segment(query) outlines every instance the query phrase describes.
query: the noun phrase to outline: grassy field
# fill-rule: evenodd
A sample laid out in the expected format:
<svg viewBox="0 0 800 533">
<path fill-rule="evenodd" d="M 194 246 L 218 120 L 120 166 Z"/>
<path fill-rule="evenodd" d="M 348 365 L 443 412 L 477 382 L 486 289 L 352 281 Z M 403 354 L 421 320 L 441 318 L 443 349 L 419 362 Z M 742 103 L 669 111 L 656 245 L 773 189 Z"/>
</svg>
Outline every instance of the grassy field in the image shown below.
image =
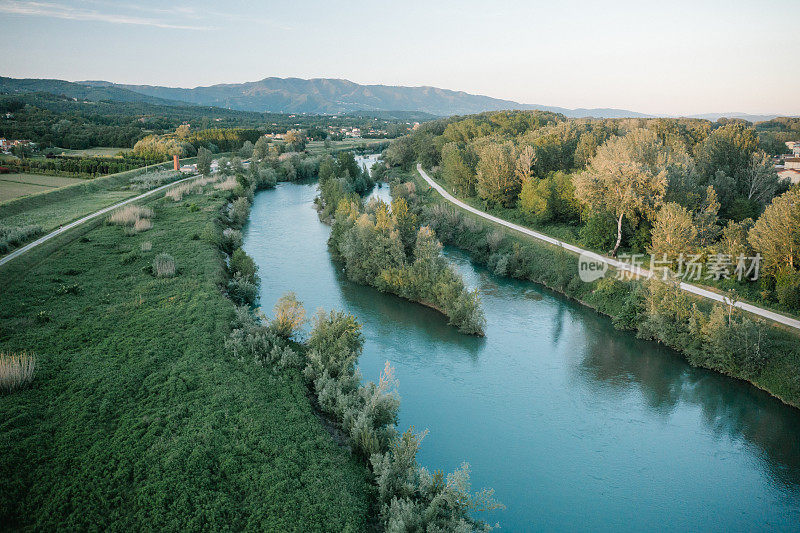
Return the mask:
<svg viewBox="0 0 800 533">
<path fill-rule="evenodd" d="M 13 227 L 35 225 L 41 226 L 44 232 L 52 231 L 60 226 L 119 201 L 141 194 L 143 191 L 131 187 L 131 179 L 144 174 L 144 168 L 91 179 L 81 180 L 74 184 L 28 196 L 16 198 L 0 203 L 0 226 Z M 171 162 L 148 167 L 152 171 L 171 167 Z M 195 159 L 189 158 L 184 162 L 191 163 Z M 65 179 L 53 177 L 52 179 Z"/>
<path fill-rule="evenodd" d="M 314 414 L 299 374 L 272 370 L 236 359 L 223 349 L 234 307 L 218 288 L 225 268 L 222 254 L 202 238 L 213 225 L 223 200 L 203 195 L 190 195 L 180 202 L 160 198 L 147 203 L 154 211 L 154 229 L 134 235 L 102 222 L 87 225 L 8 264 L 0 269 L 0 350 L 35 352 L 38 370 L 31 387 L 0 397 L 0 521 L 5 529 L 192 530 L 363 531 L 369 506 L 367 469 L 333 441 Z M 174 256 L 178 274 L 173 278 L 155 278 L 148 272 L 155 256 L 165 251 Z"/>
<path fill-rule="evenodd" d="M 368 147 L 376 147 L 388 141 L 384 139 L 345 139 L 340 141 L 332 141 L 330 144 L 330 151 L 341 151 L 356 148 L 365 145 Z M 306 148 L 310 153 L 322 153 L 328 150 L 324 145 L 324 141 L 311 141 L 307 143 Z"/>
<path fill-rule="evenodd" d="M 54 148 L 47 150 L 55 154 L 73 156 L 96 157 L 114 157 L 118 156 L 120 152 L 130 152 L 132 148 L 126 147 L 94 147 L 92 148 L 76 150 L 60 148 Z"/>
<path fill-rule="evenodd" d="M 57 176 L 49 176 L 25 173 L 11 173 L 9 174 L 0 174 L 0 203 L 19 197 L 49 191 L 61 187 L 83 182 L 83 179 Z"/>
</svg>

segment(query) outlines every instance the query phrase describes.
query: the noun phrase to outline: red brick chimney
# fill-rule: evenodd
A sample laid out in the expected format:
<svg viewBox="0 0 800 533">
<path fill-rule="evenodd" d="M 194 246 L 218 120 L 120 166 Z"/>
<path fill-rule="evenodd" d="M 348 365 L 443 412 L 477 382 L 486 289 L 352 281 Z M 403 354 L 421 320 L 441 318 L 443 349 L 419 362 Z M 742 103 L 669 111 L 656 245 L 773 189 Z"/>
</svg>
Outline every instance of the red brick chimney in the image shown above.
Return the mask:
<svg viewBox="0 0 800 533">
<path fill-rule="evenodd" d="M 178 155 L 174 155 L 173 157 L 174 169 L 176 171 L 180 170 L 179 169 L 179 160 Z"/>
</svg>

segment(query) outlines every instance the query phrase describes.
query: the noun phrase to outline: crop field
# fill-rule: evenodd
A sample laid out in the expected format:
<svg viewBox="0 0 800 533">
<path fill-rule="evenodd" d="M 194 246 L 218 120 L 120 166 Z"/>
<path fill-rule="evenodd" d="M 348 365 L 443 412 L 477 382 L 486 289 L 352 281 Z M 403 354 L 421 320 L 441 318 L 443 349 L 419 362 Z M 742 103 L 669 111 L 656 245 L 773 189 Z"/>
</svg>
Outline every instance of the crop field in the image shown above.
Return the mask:
<svg viewBox="0 0 800 533">
<path fill-rule="evenodd" d="M 19 197 L 48 191 L 57 188 L 83 182 L 83 179 L 57 176 L 50 176 L 26 173 L 12 173 L 10 174 L 0 174 L 0 203 Z"/>
<path fill-rule="evenodd" d="M 273 371 L 250 360 L 240 360 L 224 349 L 235 308 L 219 289 L 226 273 L 223 256 L 208 236 L 220 229 L 214 222 L 228 193 L 207 186 L 208 194 L 190 194 L 178 202 L 160 195 L 144 205 L 152 210 L 152 228 L 133 234 L 121 226 L 99 221 L 76 229 L 0 268 L 0 351 L 36 355 L 36 372 L 31 385 L 0 397 L 0 524 L 12 530 L 95 529 L 139 529 L 313 531 L 365 531 L 370 498 L 367 468 L 333 440 L 315 415 L 298 371 Z M 173 277 L 153 276 L 154 259 L 166 252 L 175 260 Z"/>
<path fill-rule="evenodd" d="M 120 152 L 128 152 L 132 149 L 128 147 L 94 147 L 92 148 L 78 150 L 55 148 L 51 150 L 53 153 L 71 156 L 96 157 L 114 157 L 118 156 Z"/>
</svg>

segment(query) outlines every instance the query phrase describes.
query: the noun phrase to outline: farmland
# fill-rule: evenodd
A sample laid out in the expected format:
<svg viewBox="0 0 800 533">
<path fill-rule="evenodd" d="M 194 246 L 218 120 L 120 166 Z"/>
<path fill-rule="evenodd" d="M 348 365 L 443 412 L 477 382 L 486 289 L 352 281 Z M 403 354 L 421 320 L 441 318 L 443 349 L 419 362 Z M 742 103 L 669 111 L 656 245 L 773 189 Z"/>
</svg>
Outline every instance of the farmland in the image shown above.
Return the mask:
<svg viewBox="0 0 800 533">
<path fill-rule="evenodd" d="M 12 173 L 8 174 L 0 174 L 0 203 L 19 197 L 39 193 L 74 184 L 83 182 L 81 178 L 76 178 L 56 176 L 49 176 L 26 173 Z"/>
</svg>

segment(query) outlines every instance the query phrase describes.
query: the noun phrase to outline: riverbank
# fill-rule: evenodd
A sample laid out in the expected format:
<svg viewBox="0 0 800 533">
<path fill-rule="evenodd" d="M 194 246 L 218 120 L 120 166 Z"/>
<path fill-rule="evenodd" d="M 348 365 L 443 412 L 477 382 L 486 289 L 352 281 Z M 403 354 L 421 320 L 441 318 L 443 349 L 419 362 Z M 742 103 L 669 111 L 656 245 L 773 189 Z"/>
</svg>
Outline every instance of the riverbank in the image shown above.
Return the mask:
<svg viewBox="0 0 800 533">
<path fill-rule="evenodd" d="M 416 172 L 408 172 L 404 179 L 414 182 L 421 203 L 418 207 L 422 216 L 432 225 L 442 242 L 454 245 L 469 252 L 474 260 L 503 275 L 534 281 L 576 300 L 612 318 L 617 328 L 635 330 L 639 336 L 660 342 L 682 353 L 691 364 L 712 369 L 749 382 L 794 407 L 800 407 L 800 340 L 796 333 L 776 327 L 759 326 L 757 322 L 741 316 L 726 322 L 720 314 L 728 315 L 724 309 L 717 309 L 708 302 L 680 294 L 681 290 L 653 289 L 639 281 L 622 281 L 606 278 L 589 283 L 583 282 L 577 274 L 578 260 L 561 248 L 541 242 L 452 206 L 426 183 Z"/>
<path fill-rule="evenodd" d="M 145 202 L 154 212 L 152 229 L 134 234 L 99 220 L 75 229 L 55 245 L 33 250 L 24 261 L 4 265 L 0 294 L 0 345 L 3 351 L 35 353 L 38 371 L 30 387 L 0 397 L 0 522 L 12 528 L 139 529 L 145 527 L 163 529 L 363 530 L 366 525 L 370 498 L 367 468 L 334 442 L 315 415 L 298 373 L 273 371 L 237 359 L 224 349 L 235 307 L 220 288 L 226 284 L 225 261 L 214 241 L 220 209 L 227 203 L 227 194 L 208 184 L 203 194 L 189 193 L 179 201 L 162 197 Z M 155 257 L 165 252 L 173 257 L 176 276 L 156 278 L 151 273 Z"/>
</svg>

